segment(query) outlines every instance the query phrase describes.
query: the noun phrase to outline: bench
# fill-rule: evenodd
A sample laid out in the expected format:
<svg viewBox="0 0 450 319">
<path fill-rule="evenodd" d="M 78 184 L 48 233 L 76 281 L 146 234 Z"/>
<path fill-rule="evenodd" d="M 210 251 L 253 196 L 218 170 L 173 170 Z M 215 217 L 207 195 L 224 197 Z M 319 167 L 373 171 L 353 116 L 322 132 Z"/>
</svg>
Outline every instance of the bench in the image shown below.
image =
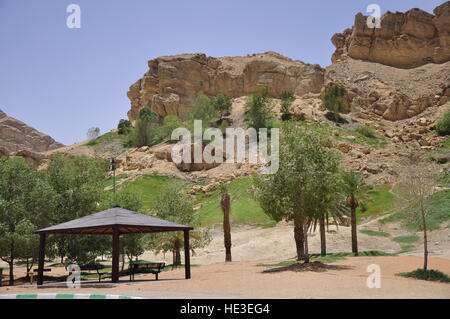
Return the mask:
<svg viewBox="0 0 450 319">
<path fill-rule="evenodd" d="M 137 263 L 131 263 L 129 268 L 130 280 L 130 281 L 133 280 L 134 282 L 134 275 L 137 273 L 150 273 L 155 274 L 156 278 L 157 281 L 158 279 L 158 274 L 162 271 L 165 266 L 165 262 L 159 263 L 152 263 L 154 262 L 144 263 L 141 262 Z"/>
<path fill-rule="evenodd" d="M 111 274 L 107 272 L 101 271 L 101 270 L 105 268 L 105 265 L 101 264 L 88 264 L 80 266 L 80 270 L 82 271 L 86 271 L 89 273 L 93 273 L 94 270 L 97 275 L 98 275 L 98 280 L 100 283 L 102 278 L 103 279 L 111 276 Z"/>
<path fill-rule="evenodd" d="M 33 284 L 33 280 L 34 276 L 37 276 L 38 274 L 39 269 L 32 269 L 34 270 L 28 273 L 30 280 L 30 284 Z M 45 268 L 44 267 L 43 272 L 49 272 L 52 270 L 49 268 Z"/>
</svg>

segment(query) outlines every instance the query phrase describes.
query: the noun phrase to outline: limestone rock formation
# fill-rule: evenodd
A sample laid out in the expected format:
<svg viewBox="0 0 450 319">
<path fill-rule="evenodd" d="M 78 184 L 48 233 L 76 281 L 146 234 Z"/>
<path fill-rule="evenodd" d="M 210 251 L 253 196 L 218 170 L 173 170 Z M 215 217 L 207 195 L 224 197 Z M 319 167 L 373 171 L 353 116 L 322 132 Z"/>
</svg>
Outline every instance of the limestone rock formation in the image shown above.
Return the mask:
<svg viewBox="0 0 450 319">
<path fill-rule="evenodd" d="M 387 120 L 394 121 L 410 118 L 419 114 L 431 106 L 438 106 L 446 103 L 448 99 L 447 95 L 450 88 L 450 62 L 439 64 L 429 64 L 411 69 L 401 69 L 381 64 L 353 59 L 338 60 L 326 69 L 325 86 L 332 82 L 343 84 L 348 90 L 352 111 L 361 111 L 360 118 L 365 117 L 369 114 L 377 114 Z"/>
<path fill-rule="evenodd" d="M 380 63 L 400 68 L 411 68 L 430 63 L 442 63 L 450 61 L 450 0 L 434 9 L 434 15 L 417 8 L 404 12 L 386 12 L 381 18 L 381 28 L 369 28 L 367 24 L 368 17 L 360 13 L 356 14 L 353 29 L 347 29 L 342 33 L 335 34 L 331 39 L 336 49 L 332 57 L 333 63 L 347 57 Z"/>
<path fill-rule="evenodd" d="M 137 119 L 140 109 L 146 107 L 163 117 L 169 114 L 179 115 L 189 110 L 192 99 L 199 94 L 214 95 L 221 93 L 234 97 L 244 96 L 253 93 L 263 86 L 267 86 L 271 95 L 276 96 L 285 91 L 290 91 L 297 95 L 320 92 L 324 78 L 324 71 L 319 65 L 313 65 L 290 59 L 273 52 L 237 57 L 225 57 L 219 58 L 209 57 L 204 54 L 186 54 L 161 57 L 148 61 L 149 69 L 144 76 L 131 86 L 128 92 L 128 96 L 131 102 L 131 109 L 128 113 L 129 119 L 133 121 Z"/>
<path fill-rule="evenodd" d="M 40 132 L 20 121 L 8 116 L 2 111 L 0 109 L 0 146 L 10 152 L 15 152 L 23 150 L 34 152 L 41 152 L 56 149 L 65 145 L 57 142 L 49 136 Z"/>
</svg>

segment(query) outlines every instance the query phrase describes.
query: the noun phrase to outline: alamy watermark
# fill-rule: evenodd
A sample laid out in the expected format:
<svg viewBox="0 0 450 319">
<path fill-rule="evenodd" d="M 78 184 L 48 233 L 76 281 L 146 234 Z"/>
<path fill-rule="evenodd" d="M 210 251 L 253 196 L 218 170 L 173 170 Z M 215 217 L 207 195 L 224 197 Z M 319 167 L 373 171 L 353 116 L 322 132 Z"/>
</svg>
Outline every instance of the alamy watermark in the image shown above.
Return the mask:
<svg viewBox="0 0 450 319">
<path fill-rule="evenodd" d="M 77 4 L 71 4 L 67 6 L 66 11 L 69 15 L 66 20 L 66 24 L 69 29 L 77 29 L 81 28 L 81 9 L 79 5 Z"/>
<path fill-rule="evenodd" d="M 381 7 L 377 4 L 371 4 L 367 6 L 366 12 L 371 13 L 367 18 L 366 23 L 368 28 L 373 29 L 377 28 L 377 29 L 381 28 Z"/>
<path fill-rule="evenodd" d="M 379 265 L 375 264 L 371 264 L 367 267 L 366 271 L 371 273 L 368 277 L 366 281 L 366 284 L 368 288 L 381 288 L 381 268 Z"/>
<path fill-rule="evenodd" d="M 203 132 L 202 120 L 194 120 L 194 133 L 185 128 L 178 128 L 172 131 L 171 139 L 179 142 L 173 147 L 171 152 L 172 160 L 175 164 L 188 163 L 239 163 L 262 164 L 261 174 L 273 174 L 277 172 L 279 168 L 279 128 L 272 128 L 270 131 L 270 143 L 268 143 L 268 129 L 262 127 L 258 132 L 253 128 L 244 129 L 242 128 L 226 128 L 226 139 L 223 138 L 223 132 L 217 128 L 208 128 Z M 205 146 L 204 141 L 211 141 Z"/>
</svg>

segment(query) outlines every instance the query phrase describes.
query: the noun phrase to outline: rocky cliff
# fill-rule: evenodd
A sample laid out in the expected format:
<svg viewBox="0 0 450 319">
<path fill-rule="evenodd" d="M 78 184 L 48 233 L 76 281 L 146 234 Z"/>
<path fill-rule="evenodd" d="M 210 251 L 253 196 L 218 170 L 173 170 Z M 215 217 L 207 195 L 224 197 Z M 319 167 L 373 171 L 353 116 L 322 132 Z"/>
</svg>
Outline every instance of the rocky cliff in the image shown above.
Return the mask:
<svg viewBox="0 0 450 319">
<path fill-rule="evenodd" d="M 342 33 L 337 33 L 331 38 L 336 50 L 331 58 L 333 62 L 349 57 L 366 61 L 376 62 L 399 68 L 411 68 L 430 63 L 442 63 L 450 61 L 450 0 L 434 9 L 434 15 L 416 8 L 405 12 L 386 12 L 381 19 L 381 28 L 369 28 L 367 24 L 367 17 L 360 13 L 356 14 L 354 25 L 351 29 L 347 29 Z"/>
<path fill-rule="evenodd" d="M 9 152 L 27 151 L 36 152 L 41 152 L 56 149 L 65 145 L 57 142 L 49 136 L 40 132 L 20 121 L 8 116 L 2 111 L 0 109 L 0 155 Z"/>
<path fill-rule="evenodd" d="M 221 93 L 234 97 L 251 94 L 263 86 L 267 86 L 272 96 L 278 95 L 284 91 L 290 91 L 297 95 L 302 95 L 306 93 L 318 93 L 322 89 L 324 78 L 324 71 L 319 65 L 313 65 L 290 59 L 273 52 L 237 57 L 225 57 L 219 58 L 209 57 L 204 54 L 186 54 L 171 56 L 159 57 L 148 62 L 149 69 L 144 76 L 131 86 L 128 92 L 128 96 L 131 102 L 131 109 L 128 113 L 129 120 L 136 120 L 140 109 L 147 107 L 161 116 L 172 114 L 179 115 L 189 110 L 192 99 L 199 94 L 214 95 Z"/>
</svg>

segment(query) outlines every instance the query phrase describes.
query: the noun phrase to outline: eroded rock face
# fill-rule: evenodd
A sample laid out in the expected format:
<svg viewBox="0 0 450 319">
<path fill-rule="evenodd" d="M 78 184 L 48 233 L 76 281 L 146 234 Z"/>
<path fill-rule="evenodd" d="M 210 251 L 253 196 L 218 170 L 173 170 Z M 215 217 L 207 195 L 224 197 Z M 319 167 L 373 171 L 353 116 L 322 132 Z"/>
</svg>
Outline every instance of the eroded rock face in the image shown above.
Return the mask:
<svg viewBox="0 0 450 319">
<path fill-rule="evenodd" d="M 129 119 L 133 121 L 137 119 L 140 109 L 146 107 L 163 117 L 169 114 L 180 115 L 190 110 L 190 103 L 199 93 L 211 96 L 221 93 L 234 97 L 246 95 L 253 93 L 263 86 L 267 86 L 271 95 L 276 96 L 285 91 L 290 91 L 297 95 L 302 95 L 309 92 L 316 93 L 320 92 L 324 79 L 324 71 L 319 65 L 312 65 L 290 59 L 274 52 L 265 53 L 238 57 L 225 57 L 219 58 L 209 57 L 204 54 L 189 54 L 161 57 L 148 61 L 149 70 L 144 76 L 131 86 L 128 92 L 128 96 L 131 102 L 131 109 L 128 113 Z"/>
<path fill-rule="evenodd" d="M 34 152 L 42 152 L 59 148 L 65 145 L 55 141 L 54 139 L 47 135 L 42 133 L 20 121 L 8 116 L 2 111 L 0 109 L 0 146 L 11 152 L 15 152 L 23 150 Z"/>
<path fill-rule="evenodd" d="M 381 19 L 381 28 L 369 28 L 367 24 L 367 17 L 360 13 L 356 14 L 353 29 L 347 29 L 342 33 L 335 34 L 331 39 L 336 48 L 332 58 L 333 63 L 347 57 L 380 63 L 400 68 L 411 68 L 430 63 L 442 63 L 450 61 L 450 0 L 434 9 L 434 15 L 416 8 L 403 13 L 399 12 L 386 12 Z"/>
</svg>

